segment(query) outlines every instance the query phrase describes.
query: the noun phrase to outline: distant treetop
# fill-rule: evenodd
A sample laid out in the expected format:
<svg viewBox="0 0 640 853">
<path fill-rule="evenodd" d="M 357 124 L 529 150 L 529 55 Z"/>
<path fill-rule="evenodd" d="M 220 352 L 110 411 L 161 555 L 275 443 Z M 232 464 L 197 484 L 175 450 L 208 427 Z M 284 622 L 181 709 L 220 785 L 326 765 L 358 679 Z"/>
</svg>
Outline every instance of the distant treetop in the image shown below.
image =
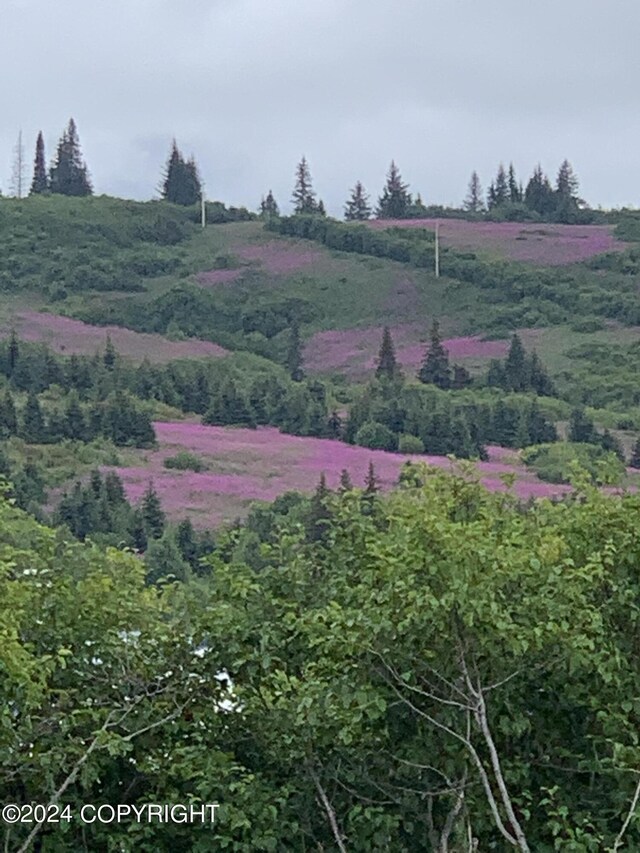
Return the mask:
<svg viewBox="0 0 640 853">
<path fill-rule="evenodd" d="M 93 190 L 86 165 L 82 157 L 75 119 L 71 118 L 58 143 L 56 154 L 50 170 L 49 180 L 51 192 L 71 196 L 85 196 L 92 195 Z"/>
<path fill-rule="evenodd" d="M 196 204 L 202 196 L 202 184 L 194 158 L 185 159 L 179 149 L 174 138 L 162 178 L 160 189 L 161 195 L 164 200 L 178 205 L 189 206 Z"/>
</svg>

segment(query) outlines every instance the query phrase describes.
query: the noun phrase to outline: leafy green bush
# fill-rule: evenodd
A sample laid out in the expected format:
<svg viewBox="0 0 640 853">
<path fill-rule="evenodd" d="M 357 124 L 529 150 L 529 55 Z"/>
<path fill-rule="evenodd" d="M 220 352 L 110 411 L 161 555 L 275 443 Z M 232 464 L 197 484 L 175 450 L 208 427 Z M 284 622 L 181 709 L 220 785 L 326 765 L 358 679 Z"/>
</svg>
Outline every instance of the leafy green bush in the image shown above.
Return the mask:
<svg viewBox="0 0 640 853">
<path fill-rule="evenodd" d="M 391 451 L 397 450 L 397 437 L 390 429 L 383 424 L 375 421 L 367 421 L 360 427 L 355 436 L 355 444 L 372 449 L 377 449 Z"/>
<path fill-rule="evenodd" d="M 413 454 L 423 454 L 425 451 L 424 442 L 417 436 L 409 434 L 401 434 L 398 438 L 398 450 L 400 453 Z"/>
<path fill-rule="evenodd" d="M 173 456 L 165 458 L 163 463 L 165 468 L 181 470 L 190 470 L 199 473 L 207 470 L 207 467 L 200 458 L 187 451 L 181 451 Z"/>
<path fill-rule="evenodd" d="M 624 465 L 614 452 L 605 450 L 597 445 L 564 442 L 546 444 L 526 449 L 522 455 L 523 461 L 534 470 L 540 479 L 553 483 L 569 483 L 574 475 L 576 463 L 590 474 L 595 482 L 610 484 L 619 484 L 625 472 Z"/>
</svg>

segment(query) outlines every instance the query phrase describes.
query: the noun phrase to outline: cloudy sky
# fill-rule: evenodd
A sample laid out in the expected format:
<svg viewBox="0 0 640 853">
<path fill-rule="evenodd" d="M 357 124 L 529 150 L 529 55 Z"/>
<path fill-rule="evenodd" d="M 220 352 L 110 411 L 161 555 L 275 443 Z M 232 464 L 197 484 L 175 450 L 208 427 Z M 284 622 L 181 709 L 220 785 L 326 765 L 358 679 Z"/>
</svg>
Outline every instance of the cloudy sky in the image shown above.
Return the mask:
<svg viewBox="0 0 640 853">
<path fill-rule="evenodd" d="M 640 49 L 640 3 L 633 0 L 381 0 L 0 0 L 0 75 L 0 187 L 7 192 L 11 173 L 12 149 L 22 128 L 30 171 L 36 134 L 43 129 L 49 157 L 70 115 L 74 116 L 97 192 L 144 199 L 152 198 L 173 136 L 185 154 L 195 154 L 210 197 L 255 208 L 270 187 L 283 208 L 288 208 L 296 162 L 306 154 L 315 186 L 330 212 L 338 215 L 350 187 L 359 178 L 374 197 L 379 194 L 390 160 L 394 157 L 406 182 L 429 203 L 460 203 L 472 171 L 477 169 L 486 188 L 500 161 L 512 161 L 524 181 L 538 160 L 553 178 L 562 159 L 568 157 L 580 178 L 582 195 L 594 206 L 640 205 Z"/>
</svg>

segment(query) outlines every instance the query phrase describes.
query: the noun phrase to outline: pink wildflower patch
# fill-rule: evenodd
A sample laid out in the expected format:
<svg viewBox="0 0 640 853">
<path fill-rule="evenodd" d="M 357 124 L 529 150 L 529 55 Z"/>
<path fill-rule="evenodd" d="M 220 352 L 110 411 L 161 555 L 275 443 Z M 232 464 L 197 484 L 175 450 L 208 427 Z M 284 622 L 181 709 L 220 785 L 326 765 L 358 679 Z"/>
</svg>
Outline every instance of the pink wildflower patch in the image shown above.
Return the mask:
<svg viewBox="0 0 640 853">
<path fill-rule="evenodd" d="M 221 284 L 226 284 L 235 281 L 242 273 L 243 269 L 213 269 L 213 270 L 201 272 L 196 275 L 196 279 L 202 286 L 213 286 Z"/>
<path fill-rule="evenodd" d="M 318 332 L 310 338 L 305 347 L 305 365 L 310 372 L 339 372 L 358 379 L 374 371 L 382 337 L 382 327 L 371 327 Z M 390 330 L 394 343 L 398 362 L 408 373 L 415 373 L 423 359 L 428 345 L 426 338 L 429 325 L 428 321 L 422 323 L 403 324 L 392 326 Z M 480 336 L 450 337 L 442 341 L 452 361 L 461 363 L 470 362 L 481 363 L 506 356 L 510 343 L 505 340 L 483 341 Z"/>
<path fill-rule="evenodd" d="M 569 225 L 538 223 L 506 222 L 477 222 L 458 219 L 441 219 L 427 218 L 412 220 L 375 220 L 370 223 L 371 228 L 380 229 L 392 227 L 434 229 L 437 222 L 442 244 L 460 250 L 483 251 L 499 254 L 511 260 L 546 266 L 566 265 L 582 261 L 599 254 L 623 250 L 627 246 L 613 236 L 613 227 L 605 225 Z"/>
<path fill-rule="evenodd" d="M 156 422 L 155 427 L 160 449 L 142 453 L 138 465 L 115 469 L 122 478 L 129 499 L 137 503 L 152 480 L 169 518 L 177 519 L 187 516 L 198 526 L 213 527 L 246 515 L 251 502 L 258 500 L 270 501 L 287 491 L 312 492 L 323 472 L 330 488 L 337 488 L 343 468 L 348 471 L 355 486 L 363 486 L 371 461 L 381 488 L 385 491 L 395 485 L 402 467 L 407 461 L 422 462 L 449 470 L 453 464 L 449 458 L 438 456 L 397 454 L 348 445 L 334 440 L 298 437 L 280 433 L 275 428 L 267 427 L 256 429 L 214 427 L 190 422 Z M 522 498 L 563 494 L 568 487 L 544 484 L 520 464 L 516 453 L 499 448 L 491 448 L 490 461 L 477 463 L 476 469 L 481 480 L 489 489 L 506 489 L 499 475 L 511 473 L 516 475 L 515 494 Z M 185 450 L 200 456 L 207 465 L 207 473 L 198 473 L 163 468 L 163 459 L 178 450 Z"/>
<path fill-rule="evenodd" d="M 309 266 L 319 261 L 323 256 L 320 250 L 312 248 L 292 246 L 283 241 L 271 241 L 265 243 L 241 247 L 234 249 L 234 253 L 244 260 L 257 263 L 267 272 L 274 275 L 287 275 Z"/>
<path fill-rule="evenodd" d="M 211 342 L 196 340 L 174 341 L 157 334 L 140 333 L 119 326 L 97 326 L 60 315 L 32 311 L 17 313 L 11 323 L 0 329 L 0 338 L 8 337 L 11 328 L 15 328 L 17 335 L 23 340 L 46 344 L 55 352 L 63 355 L 80 354 L 92 355 L 98 350 L 103 350 L 108 335 L 116 349 L 121 355 L 136 361 L 141 361 L 146 357 L 152 362 L 161 363 L 176 359 L 185 358 L 220 357 L 226 355 L 228 351 Z"/>
</svg>

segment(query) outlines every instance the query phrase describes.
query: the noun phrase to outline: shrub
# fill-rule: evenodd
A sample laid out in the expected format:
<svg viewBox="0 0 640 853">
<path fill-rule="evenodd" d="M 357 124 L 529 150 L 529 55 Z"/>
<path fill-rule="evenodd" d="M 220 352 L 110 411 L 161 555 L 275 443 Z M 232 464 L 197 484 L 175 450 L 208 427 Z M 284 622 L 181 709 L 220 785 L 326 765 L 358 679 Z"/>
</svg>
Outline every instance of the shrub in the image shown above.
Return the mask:
<svg viewBox="0 0 640 853">
<path fill-rule="evenodd" d="M 614 452 L 605 450 L 597 445 L 565 442 L 534 446 L 523 452 L 523 461 L 534 469 L 539 478 L 547 482 L 556 483 L 569 483 L 573 474 L 574 466 L 576 462 L 591 475 L 594 481 L 609 484 L 618 484 L 625 471 L 624 465 Z"/>
<path fill-rule="evenodd" d="M 425 451 L 424 443 L 420 438 L 414 435 L 406 434 L 401 434 L 398 438 L 398 450 L 400 453 L 413 454 L 423 454 Z"/>
<path fill-rule="evenodd" d="M 397 436 L 385 425 L 375 421 L 367 421 L 360 427 L 355 436 L 355 444 L 371 449 L 375 449 L 393 451 L 397 449 Z"/>
<path fill-rule="evenodd" d="M 174 456 L 168 457 L 164 460 L 164 467 L 171 469 L 186 470 L 190 470 L 198 473 L 206 470 L 206 466 L 201 459 L 193 454 L 186 451 L 182 451 Z"/>
</svg>

